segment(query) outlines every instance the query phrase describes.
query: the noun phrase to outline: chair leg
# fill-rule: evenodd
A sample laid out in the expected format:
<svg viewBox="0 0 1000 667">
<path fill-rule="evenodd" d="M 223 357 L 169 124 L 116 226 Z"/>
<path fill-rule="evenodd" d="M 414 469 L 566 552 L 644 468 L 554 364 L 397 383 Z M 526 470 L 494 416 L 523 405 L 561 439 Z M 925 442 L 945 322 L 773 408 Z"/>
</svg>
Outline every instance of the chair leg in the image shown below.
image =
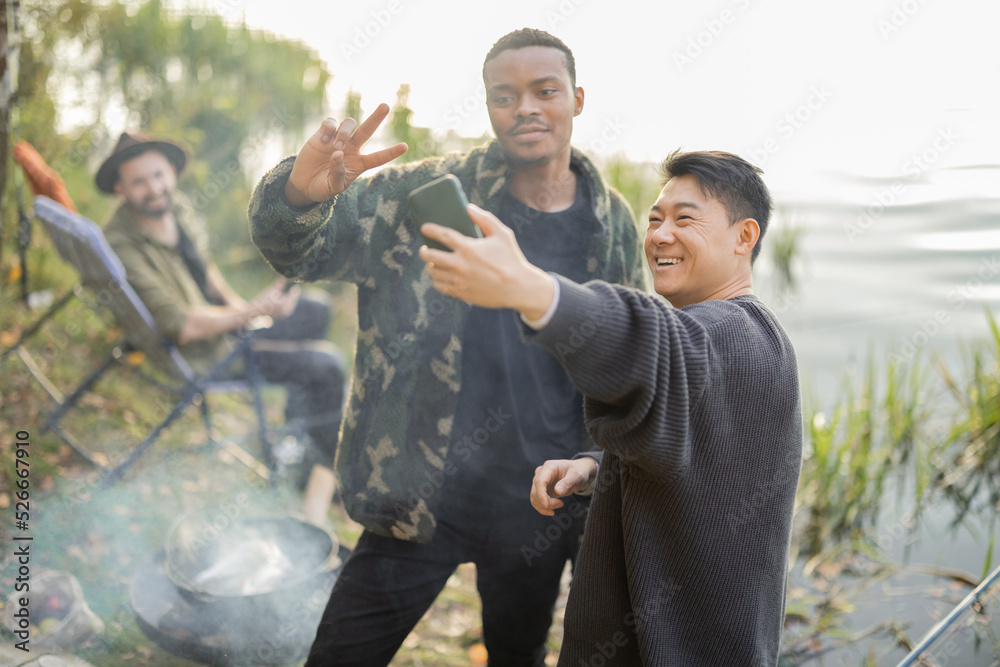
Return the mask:
<svg viewBox="0 0 1000 667">
<path fill-rule="evenodd" d="M 99 367 L 88 376 L 84 380 L 73 392 L 73 393 L 58 405 L 58 407 L 48 418 L 45 425 L 46 428 L 52 428 L 69 410 L 73 408 L 81 397 L 92 388 L 92 387 L 117 360 L 121 356 L 120 348 L 116 348 L 102 363 Z"/>
<path fill-rule="evenodd" d="M 265 463 L 270 473 L 269 478 L 269 485 L 273 487 L 276 485 L 277 475 L 275 455 L 268 436 L 266 417 L 264 411 L 261 387 L 262 382 L 252 344 L 248 342 L 245 356 L 250 384 L 258 425 L 258 434 Z"/>
<path fill-rule="evenodd" d="M 57 409 L 49 415 L 44 425 L 44 429 L 52 431 L 89 463 L 99 470 L 106 472 L 106 468 L 94 459 L 90 453 L 61 428 L 59 422 L 66 413 L 75 406 L 78 401 L 107 371 L 116 361 L 117 355 L 113 352 L 105 361 L 84 380 L 71 395 L 61 401 L 57 401 L 58 405 Z"/>
<path fill-rule="evenodd" d="M 196 396 L 203 395 L 203 387 L 217 378 L 232 362 L 237 357 L 245 353 L 240 347 L 231 352 L 222 362 L 218 364 L 210 375 L 202 381 L 187 383 L 181 399 L 163 421 L 138 445 L 134 449 L 124 461 L 107 473 L 102 481 L 102 486 L 107 487 L 114 483 L 123 473 L 128 468 L 152 446 L 164 430 L 183 413 L 186 408 L 193 402 Z"/>
<path fill-rule="evenodd" d="M 212 418 L 210 412 L 207 393 L 201 394 L 200 411 L 206 432 L 207 442 L 206 449 L 218 444 L 213 435 Z"/>
<path fill-rule="evenodd" d="M 43 325 L 63 308 L 73 297 L 77 296 L 81 287 L 77 285 L 51 305 L 29 328 L 22 332 L 17 341 L 12 345 L 4 350 L 0 355 L 0 362 L 10 353 L 22 345 L 22 343 L 36 333 Z"/>
<path fill-rule="evenodd" d="M 136 446 L 125 460 L 107 473 L 102 481 L 102 486 L 107 487 L 114 483 L 121 475 L 127 469 L 153 445 L 163 431 L 179 417 L 201 391 L 197 385 L 190 384 L 184 393 L 182 398 L 163 421 L 153 429 L 150 433 L 140 444 Z"/>
</svg>

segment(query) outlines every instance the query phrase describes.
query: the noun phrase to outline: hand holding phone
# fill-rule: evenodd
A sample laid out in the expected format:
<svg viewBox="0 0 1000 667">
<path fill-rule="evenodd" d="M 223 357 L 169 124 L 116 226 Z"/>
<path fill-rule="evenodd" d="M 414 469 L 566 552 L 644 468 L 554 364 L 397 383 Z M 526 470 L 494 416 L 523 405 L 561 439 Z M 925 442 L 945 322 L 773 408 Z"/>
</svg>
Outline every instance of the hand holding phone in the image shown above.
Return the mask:
<svg viewBox="0 0 1000 667">
<path fill-rule="evenodd" d="M 408 195 L 408 207 L 411 217 L 418 228 L 426 222 L 431 222 L 454 229 L 467 236 L 482 238 L 482 233 L 467 214 L 468 201 L 458 178 L 451 174 L 447 174 L 415 189 Z M 426 245 L 430 248 L 446 251 L 451 250 L 434 240 L 424 237 Z"/>
</svg>

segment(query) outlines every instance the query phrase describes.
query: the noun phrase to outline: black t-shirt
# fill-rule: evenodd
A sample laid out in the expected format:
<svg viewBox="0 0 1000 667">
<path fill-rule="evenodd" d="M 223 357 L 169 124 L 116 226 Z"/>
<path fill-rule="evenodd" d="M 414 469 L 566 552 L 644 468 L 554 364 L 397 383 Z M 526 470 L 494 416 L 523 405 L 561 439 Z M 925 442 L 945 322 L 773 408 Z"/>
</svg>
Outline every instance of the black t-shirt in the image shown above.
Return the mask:
<svg viewBox="0 0 1000 667">
<path fill-rule="evenodd" d="M 509 309 L 495 310 L 471 307 L 463 339 L 462 385 L 451 438 L 449 461 L 456 467 L 447 478 L 438 515 L 456 523 L 482 520 L 484 511 L 496 512 L 525 511 L 534 512 L 528 499 L 534 469 L 548 459 L 572 458 L 577 452 L 593 447 L 585 430 L 582 411 L 583 398 L 553 355 L 541 347 L 522 342 L 515 313 Z M 529 263 L 581 283 L 587 280 L 586 259 L 593 235 L 602 233 L 602 226 L 594 214 L 593 193 L 587 177 L 577 172 L 577 198 L 569 209 L 551 214 L 532 209 L 506 192 L 502 200 L 498 217 L 515 232 L 516 239 Z"/>
</svg>

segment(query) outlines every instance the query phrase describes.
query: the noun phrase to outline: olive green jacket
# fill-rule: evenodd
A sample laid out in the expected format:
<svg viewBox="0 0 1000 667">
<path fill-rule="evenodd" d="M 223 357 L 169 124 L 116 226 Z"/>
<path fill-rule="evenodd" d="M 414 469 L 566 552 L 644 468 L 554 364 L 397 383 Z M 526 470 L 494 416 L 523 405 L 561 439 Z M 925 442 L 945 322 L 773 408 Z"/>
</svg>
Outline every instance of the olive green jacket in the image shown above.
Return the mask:
<svg viewBox="0 0 1000 667">
<path fill-rule="evenodd" d="M 469 305 L 434 291 L 417 251 L 424 241 L 407 212 L 406 197 L 411 190 L 439 176 L 452 172 L 459 178 L 470 201 L 496 214 L 505 190 L 508 166 L 496 141 L 471 151 L 385 168 L 368 178 L 358 179 L 343 194 L 304 211 L 292 208 L 282 193 L 295 158 L 285 159 L 263 177 L 250 199 L 249 212 L 252 239 L 277 272 L 302 281 L 327 279 L 351 281 L 357 285 L 358 329 L 353 377 L 336 464 L 344 502 L 351 517 L 375 533 L 423 543 L 431 539 L 435 526 L 434 510 L 438 499 L 460 387 L 463 332 Z M 641 287 L 645 282 L 641 249 L 632 213 L 623 198 L 605 183 L 590 160 L 574 149 L 571 158 L 590 178 L 596 213 L 604 232 L 592 237 L 586 269 L 592 278 Z"/>
<path fill-rule="evenodd" d="M 130 284 L 150 312 L 161 335 L 175 344 L 190 310 L 208 304 L 177 247 L 169 247 L 146 233 L 132 215 L 127 205 L 121 204 L 103 230 L 109 244 L 121 260 Z M 221 335 L 210 339 L 194 341 L 178 346 L 178 350 L 196 373 L 206 375 L 235 347 L 228 336 Z M 187 197 L 178 191 L 174 193 L 173 212 L 178 225 L 183 228 L 203 258 L 210 261 L 205 233 Z"/>
</svg>

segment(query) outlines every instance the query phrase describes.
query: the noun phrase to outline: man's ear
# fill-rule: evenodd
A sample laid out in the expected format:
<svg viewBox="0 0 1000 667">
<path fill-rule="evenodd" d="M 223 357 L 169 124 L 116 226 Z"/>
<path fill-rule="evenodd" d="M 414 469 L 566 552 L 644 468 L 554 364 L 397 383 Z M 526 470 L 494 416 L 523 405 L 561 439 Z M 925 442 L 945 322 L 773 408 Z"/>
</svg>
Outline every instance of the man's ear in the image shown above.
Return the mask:
<svg viewBox="0 0 1000 667">
<path fill-rule="evenodd" d="M 751 255 L 751 254 L 759 239 L 760 235 L 760 228 L 758 222 L 752 218 L 746 218 L 736 223 L 738 229 L 737 244 L 734 250 L 735 254 L 740 255 Z"/>
<path fill-rule="evenodd" d="M 125 200 L 124 191 L 120 179 L 114 183 L 113 190 L 116 195 L 121 199 Z"/>
<path fill-rule="evenodd" d="M 578 116 L 582 111 L 584 107 L 584 99 L 585 97 L 584 88 L 577 86 L 574 91 L 575 105 L 574 116 Z"/>
</svg>

